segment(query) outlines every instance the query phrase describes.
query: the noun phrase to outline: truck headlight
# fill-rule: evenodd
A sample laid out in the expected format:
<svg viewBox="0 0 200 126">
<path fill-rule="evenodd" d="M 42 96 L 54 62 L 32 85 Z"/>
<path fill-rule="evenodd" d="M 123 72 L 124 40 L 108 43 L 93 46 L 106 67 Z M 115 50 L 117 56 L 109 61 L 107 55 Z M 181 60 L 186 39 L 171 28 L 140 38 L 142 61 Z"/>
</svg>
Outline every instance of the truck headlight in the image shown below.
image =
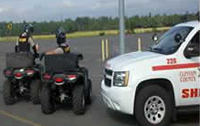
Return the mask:
<svg viewBox="0 0 200 126">
<path fill-rule="evenodd" d="M 114 80 L 113 84 L 114 86 L 123 87 L 128 86 L 129 74 L 129 72 L 128 71 L 125 71 L 121 72 L 114 72 Z"/>
</svg>

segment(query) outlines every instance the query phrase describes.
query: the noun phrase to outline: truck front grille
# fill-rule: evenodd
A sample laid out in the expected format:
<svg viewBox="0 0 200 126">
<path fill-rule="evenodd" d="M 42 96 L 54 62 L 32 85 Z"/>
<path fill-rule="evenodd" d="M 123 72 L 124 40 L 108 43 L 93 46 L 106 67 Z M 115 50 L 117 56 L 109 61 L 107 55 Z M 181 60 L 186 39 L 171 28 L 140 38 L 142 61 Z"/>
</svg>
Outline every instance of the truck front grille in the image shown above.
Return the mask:
<svg viewBox="0 0 200 126">
<path fill-rule="evenodd" d="M 111 87 L 112 80 L 111 80 L 113 72 L 112 70 L 106 69 L 105 68 L 105 73 L 104 77 L 105 83 L 106 86 Z M 111 77 L 109 78 L 105 77 L 107 76 Z"/>
<path fill-rule="evenodd" d="M 111 80 L 107 78 L 105 78 L 105 85 L 109 87 L 111 87 Z"/>
<path fill-rule="evenodd" d="M 110 76 L 112 76 L 113 71 L 108 69 L 105 69 L 105 74 L 106 74 Z"/>
</svg>

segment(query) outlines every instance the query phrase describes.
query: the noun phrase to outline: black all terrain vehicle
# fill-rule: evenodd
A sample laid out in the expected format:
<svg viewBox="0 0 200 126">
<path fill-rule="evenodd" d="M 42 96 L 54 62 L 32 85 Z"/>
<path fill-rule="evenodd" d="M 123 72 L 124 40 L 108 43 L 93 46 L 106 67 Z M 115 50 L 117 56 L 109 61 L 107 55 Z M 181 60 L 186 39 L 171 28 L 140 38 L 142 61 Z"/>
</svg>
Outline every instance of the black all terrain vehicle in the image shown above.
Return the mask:
<svg viewBox="0 0 200 126">
<path fill-rule="evenodd" d="M 41 73 L 41 69 L 40 65 L 35 65 L 34 61 L 34 57 L 32 53 L 22 52 L 18 53 L 7 53 L 6 56 L 6 69 L 4 70 L 4 74 L 7 79 L 6 80 L 4 83 L 3 88 L 3 95 L 4 101 L 6 105 L 11 105 L 17 102 L 19 99 L 24 98 L 27 100 L 31 100 L 33 103 L 34 104 L 39 104 L 40 102 L 39 93 L 40 95 L 41 87 Z"/>
<path fill-rule="evenodd" d="M 76 54 L 70 53 L 70 54 L 48 55 L 45 56 L 45 72 L 43 75 L 43 87 L 41 93 L 41 109 L 44 114 L 49 114 L 53 113 L 56 109 L 56 105 L 60 105 L 58 104 L 65 105 L 72 105 L 73 111 L 76 115 L 80 115 L 85 113 L 86 107 L 86 105 L 91 103 L 91 99 L 92 87 L 91 81 L 88 77 L 88 72 L 86 68 L 79 67 L 79 60 L 83 59 L 83 56 L 80 54 Z"/>
</svg>

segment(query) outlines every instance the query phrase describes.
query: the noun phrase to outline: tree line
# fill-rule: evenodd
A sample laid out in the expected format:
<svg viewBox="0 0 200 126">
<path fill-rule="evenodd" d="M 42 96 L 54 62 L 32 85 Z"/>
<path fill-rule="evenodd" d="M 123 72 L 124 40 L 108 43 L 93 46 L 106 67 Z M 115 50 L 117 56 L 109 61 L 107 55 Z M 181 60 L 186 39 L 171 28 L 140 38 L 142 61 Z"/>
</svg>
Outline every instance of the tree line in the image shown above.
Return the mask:
<svg viewBox="0 0 200 126">
<path fill-rule="evenodd" d="M 34 34 L 40 35 L 42 34 L 43 35 L 54 34 L 56 29 L 61 26 L 65 29 L 67 33 L 70 33 L 78 31 L 85 31 L 106 30 L 117 30 L 119 27 L 119 22 L 118 18 L 108 17 L 104 16 L 104 17 L 95 18 L 87 17 L 78 17 L 74 20 L 70 19 L 66 19 L 62 21 L 56 21 L 32 22 L 28 22 L 24 21 L 20 23 L 6 22 L 0 22 L 0 36 L 17 36 L 24 31 L 23 30 L 23 29 L 26 24 L 29 23 L 33 24 L 35 29 Z M 130 31 L 134 31 L 132 30 L 136 28 L 159 27 L 168 26 L 172 26 L 179 23 L 198 19 L 198 14 L 185 12 L 187 13 L 183 14 L 179 14 L 167 15 L 166 14 L 160 15 L 153 15 L 153 17 L 151 13 L 145 16 L 139 16 L 127 17 L 125 18 L 126 22 L 126 29 Z M 7 27 L 8 23 L 12 23 L 12 29 L 8 29 Z"/>
</svg>

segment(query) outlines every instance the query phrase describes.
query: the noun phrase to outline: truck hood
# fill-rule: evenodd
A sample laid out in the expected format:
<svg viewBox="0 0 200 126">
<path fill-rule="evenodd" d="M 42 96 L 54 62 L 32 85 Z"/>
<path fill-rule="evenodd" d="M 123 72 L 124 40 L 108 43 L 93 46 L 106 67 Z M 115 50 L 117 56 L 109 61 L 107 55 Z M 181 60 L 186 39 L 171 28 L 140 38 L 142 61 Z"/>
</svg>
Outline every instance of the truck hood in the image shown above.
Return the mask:
<svg viewBox="0 0 200 126">
<path fill-rule="evenodd" d="M 107 61 L 106 65 L 105 67 L 109 69 L 116 70 L 121 70 L 125 67 L 133 64 L 140 61 L 147 60 L 147 59 L 149 60 L 153 58 L 157 58 L 163 55 L 161 54 L 150 52 L 131 52 L 133 53 L 128 53 L 114 58 Z"/>
</svg>

